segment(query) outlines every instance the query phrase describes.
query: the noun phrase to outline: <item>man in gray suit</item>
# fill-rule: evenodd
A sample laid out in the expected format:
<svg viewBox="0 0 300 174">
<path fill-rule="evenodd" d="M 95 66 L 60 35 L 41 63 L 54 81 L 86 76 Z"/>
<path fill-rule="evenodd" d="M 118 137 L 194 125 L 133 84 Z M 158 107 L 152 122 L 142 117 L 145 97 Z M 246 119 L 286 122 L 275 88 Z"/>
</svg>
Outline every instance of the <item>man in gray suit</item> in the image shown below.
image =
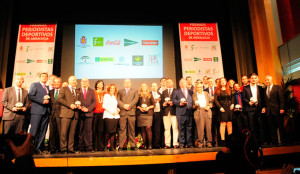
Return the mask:
<svg viewBox="0 0 300 174">
<path fill-rule="evenodd" d="M 3 133 L 6 134 L 17 134 L 21 131 L 24 130 L 25 120 L 25 114 L 29 107 L 30 103 L 28 97 L 28 91 L 22 88 L 21 87 L 25 79 L 21 76 L 17 76 L 16 79 L 16 85 L 5 89 L 4 92 L 2 99 L 2 103 L 4 107 L 3 118 L 4 124 L 4 128 Z"/>
<path fill-rule="evenodd" d="M 211 98 L 207 91 L 203 91 L 203 85 L 201 84 L 197 84 L 196 87 L 196 91 L 193 95 L 192 97 L 193 101 L 193 106 L 196 110 L 194 112 L 194 117 L 197 129 L 198 139 L 198 147 L 202 148 L 204 146 L 203 142 L 204 138 L 204 129 L 206 130 L 207 144 L 206 142 L 207 147 L 212 147 L 212 134 L 211 129 L 212 119 L 212 115 L 211 106 L 212 108 Z"/>
<path fill-rule="evenodd" d="M 61 111 L 60 116 L 61 120 L 60 141 L 60 149 L 62 153 L 67 153 L 67 149 L 69 153 L 74 153 L 74 138 L 77 124 L 79 116 L 79 110 L 81 109 L 81 105 L 79 105 L 78 101 L 80 100 L 79 97 L 79 90 L 76 89 L 77 81 L 76 77 L 74 76 L 70 76 L 68 80 L 69 84 L 67 87 L 62 87 L 59 92 L 57 101 L 61 104 Z"/>
<path fill-rule="evenodd" d="M 120 109 L 120 118 L 119 122 L 120 126 L 119 135 L 119 147 L 121 150 L 124 146 L 125 141 L 127 136 L 127 127 L 128 125 L 129 137 L 130 147 L 135 150 L 136 150 L 135 143 L 135 131 L 136 111 L 136 105 L 139 99 L 138 92 L 137 90 L 131 88 L 132 84 L 130 79 L 126 79 L 125 81 L 124 79 L 124 85 L 125 89 L 122 89 L 118 91 L 117 99 L 118 101 L 118 106 Z"/>
</svg>

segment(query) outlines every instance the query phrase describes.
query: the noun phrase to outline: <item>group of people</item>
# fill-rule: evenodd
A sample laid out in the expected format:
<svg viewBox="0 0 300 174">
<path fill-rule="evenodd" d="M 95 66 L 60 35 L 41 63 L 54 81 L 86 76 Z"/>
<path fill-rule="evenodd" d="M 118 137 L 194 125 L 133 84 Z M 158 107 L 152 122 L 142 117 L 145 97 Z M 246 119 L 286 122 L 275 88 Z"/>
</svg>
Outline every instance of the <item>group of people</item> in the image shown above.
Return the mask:
<svg viewBox="0 0 300 174">
<path fill-rule="evenodd" d="M 30 125 L 29 132 L 34 140 L 34 149 L 36 154 L 41 154 L 48 125 L 50 130 L 49 147 L 50 153 L 74 153 L 78 151 L 92 151 L 121 150 L 127 149 L 126 144 L 127 139 L 131 149 L 137 150 L 135 139 L 137 130 L 141 131 L 144 146 L 138 147 L 147 149 L 158 148 L 184 148 L 221 146 L 225 144 L 226 136 L 235 131 L 241 131 L 245 129 L 249 129 L 255 140 L 262 145 L 266 143 L 278 144 L 277 128 L 279 130 L 280 142 L 284 143 L 284 134 L 283 123 L 284 103 L 283 92 L 280 86 L 273 84 L 271 76 L 266 76 L 266 89 L 258 84 L 258 76 L 254 73 L 249 76 L 242 76 L 242 86 L 232 80 L 227 81 L 226 78 L 214 79 L 207 77 L 197 80 L 194 85 L 191 77 L 183 78 L 179 80 L 179 88 L 175 90 L 173 80 L 169 78 L 161 78 L 160 84 L 152 83 L 150 87 L 146 83 L 142 83 L 139 89 L 133 89 L 131 79 L 125 79 L 123 88 L 119 90 L 115 84 L 110 84 L 106 86 L 102 80 L 97 80 L 93 90 L 90 86 L 89 78 L 81 78 L 81 87 L 77 88 L 77 77 L 69 76 L 67 85 L 62 86 L 62 79 L 53 75 L 48 78 L 48 73 L 40 73 L 39 81 L 31 84 L 29 92 L 21 87 L 24 82 L 23 76 L 17 76 L 14 86 L 5 89 L 2 97 L 3 111 L 3 134 L 17 134 L 21 131 L 26 130 L 26 116 L 30 113 Z M 118 148 L 115 142 L 118 133 Z M 109 150 L 107 142 L 110 142 Z M 266 138 L 269 134 L 271 139 Z"/>
</svg>

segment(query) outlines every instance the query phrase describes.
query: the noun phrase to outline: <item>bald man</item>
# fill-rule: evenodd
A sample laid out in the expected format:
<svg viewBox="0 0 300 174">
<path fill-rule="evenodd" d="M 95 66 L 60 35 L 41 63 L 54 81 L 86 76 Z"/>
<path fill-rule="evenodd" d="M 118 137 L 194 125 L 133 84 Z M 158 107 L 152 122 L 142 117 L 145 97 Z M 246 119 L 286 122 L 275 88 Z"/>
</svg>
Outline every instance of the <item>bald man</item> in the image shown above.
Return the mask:
<svg viewBox="0 0 300 174">
<path fill-rule="evenodd" d="M 2 103 L 4 108 L 3 116 L 4 126 L 3 134 L 17 134 L 21 131 L 24 130 L 25 118 L 25 114 L 29 107 L 28 91 L 22 88 L 21 87 L 24 82 L 24 78 L 21 76 L 17 76 L 15 85 L 11 87 L 5 89 L 4 92 L 2 99 Z M 16 105 L 17 103 L 21 103 L 21 104 L 18 108 Z"/>
<path fill-rule="evenodd" d="M 60 141 L 60 151 L 65 154 L 68 153 L 74 153 L 74 138 L 77 124 L 79 117 L 79 112 L 81 109 L 81 105 L 78 104 L 78 101 L 80 101 L 79 95 L 79 91 L 80 90 L 76 89 L 77 84 L 77 80 L 75 76 L 70 76 L 68 79 L 69 85 L 66 87 L 62 87 L 59 92 L 57 101 L 61 104 L 61 111 L 60 116 L 61 120 Z"/>
</svg>

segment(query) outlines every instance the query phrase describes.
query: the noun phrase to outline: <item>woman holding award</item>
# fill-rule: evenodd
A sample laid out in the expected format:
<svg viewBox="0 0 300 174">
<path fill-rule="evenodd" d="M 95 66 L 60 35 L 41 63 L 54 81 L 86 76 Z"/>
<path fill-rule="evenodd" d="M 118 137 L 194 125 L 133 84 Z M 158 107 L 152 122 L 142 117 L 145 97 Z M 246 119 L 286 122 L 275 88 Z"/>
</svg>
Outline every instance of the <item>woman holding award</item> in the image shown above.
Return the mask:
<svg viewBox="0 0 300 174">
<path fill-rule="evenodd" d="M 117 89 L 115 85 L 114 84 L 110 84 L 107 88 L 107 94 L 104 95 L 103 102 L 103 110 L 104 108 L 103 118 L 105 122 L 106 128 L 105 141 L 105 145 L 104 149 L 106 152 L 107 148 L 109 138 L 110 140 L 110 150 L 113 151 L 115 150 L 114 139 L 115 141 L 115 136 L 117 129 L 118 123 L 120 118 L 119 111 L 120 113 L 120 109 L 116 106 L 118 105 L 117 98 Z"/>
<path fill-rule="evenodd" d="M 227 126 L 227 132 L 229 136 L 232 132 L 232 127 L 233 113 L 234 105 L 233 98 L 231 92 L 231 90 L 227 81 L 225 78 L 221 78 L 220 81 L 220 83 L 218 83 L 214 97 L 214 101 L 216 105 L 219 109 L 220 113 L 220 121 L 221 121 L 220 125 L 220 129 L 221 141 L 224 142 L 225 140 L 225 131 Z"/>
<path fill-rule="evenodd" d="M 153 112 L 154 104 L 154 99 L 149 91 L 146 83 L 142 83 L 140 88 L 139 101 L 137 105 L 137 123 L 138 127 L 141 127 L 142 131 L 142 135 L 144 147 L 146 150 L 147 144 L 147 140 L 148 142 L 148 149 L 152 149 L 152 129 L 151 131 L 153 116 L 154 110 Z"/>
</svg>

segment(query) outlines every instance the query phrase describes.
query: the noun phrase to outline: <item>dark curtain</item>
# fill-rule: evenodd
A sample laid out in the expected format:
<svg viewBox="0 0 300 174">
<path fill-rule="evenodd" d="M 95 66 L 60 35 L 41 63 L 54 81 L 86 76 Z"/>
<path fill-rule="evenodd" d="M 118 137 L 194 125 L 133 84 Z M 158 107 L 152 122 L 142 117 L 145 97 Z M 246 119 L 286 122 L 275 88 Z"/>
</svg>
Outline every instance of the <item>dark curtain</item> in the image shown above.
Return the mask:
<svg viewBox="0 0 300 174">
<path fill-rule="evenodd" d="M 4 86 L 3 87 L 5 86 L 6 82 L 6 76 L 8 61 L 9 50 L 11 31 L 12 22 L 13 0 L 0 0 L 0 80 Z"/>
<path fill-rule="evenodd" d="M 236 64 L 237 78 L 239 83 L 241 84 L 241 76 L 244 75 L 248 75 L 253 72 L 257 73 L 256 59 L 255 55 L 254 44 L 252 35 L 252 31 L 249 11 L 248 2 L 247 0 L 233 0 L 229 1 L 229 8 L 230 18 L 232 29 L 233 41 L 235 57 Z"/>
</svg>

